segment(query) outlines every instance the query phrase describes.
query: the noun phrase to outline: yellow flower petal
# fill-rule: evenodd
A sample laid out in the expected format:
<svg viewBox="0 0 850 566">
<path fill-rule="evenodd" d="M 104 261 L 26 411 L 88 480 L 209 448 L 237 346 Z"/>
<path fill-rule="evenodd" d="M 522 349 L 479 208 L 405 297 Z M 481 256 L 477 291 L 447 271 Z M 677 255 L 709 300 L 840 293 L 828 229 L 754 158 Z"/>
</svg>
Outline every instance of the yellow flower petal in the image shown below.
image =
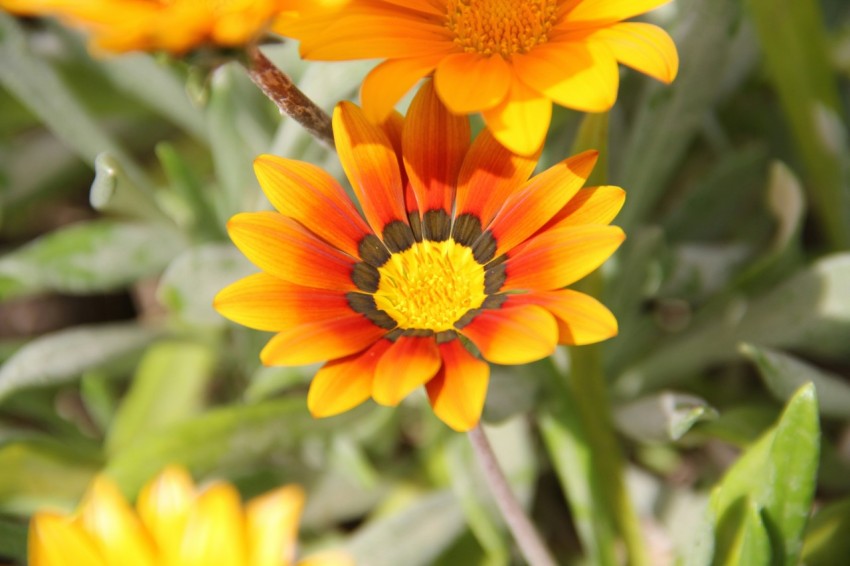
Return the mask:
<svg viewBox="0 0 850 566">
<path fill-rule="evenodd" d="M 179 565 L 184 566 L 208 566 L 213 564 L 223 566 L 240 566 L 247 563 L 248 556 L 245 533 L 245 524 L 239 494 L 230 484 L 219 483 L 211 486 L 199 496 L 189 516 L 180 552 Z"/>
<path fill-rule="evenodd" d="M 539 360 L 552 354 L 557 344 L 558 329 L 554 316 L 546 310 L 536 305 L 520 305 L 518 306 L 506 306 L 497 310 L 486 310 L 477 315 L 470 324 L 461 328 L 461 333 L 472 341 L 479 350 L 484 358 L 493 363 L 509 365 L 523 364 Z"/>
<path fill-rule="evenodd" d="M 535 153 L 543 144 L 551 118 L 551 101 L 544 96 L 526 85 L 518 79 L 514 78 L 507 96 L 503 102 L 491 109 L 483 111 L 484 120 L 495 138 L 508 149 L 518 154 L 527 156 Z"/>
<path fill-rule="evenodd" d="M 187 522 L 195 497 L 195 487 L 187 471 L 183 468 L 169 467 L 142 489 L 136 504 L 139 516 L 163 556 L 177 556 L 181 546 Z"/>
<path fill-rule="evenodd" d="M 391 59 L 376 66 L 365 78 L 361 90 L 361 98 L 363 102 L 363 111 L 370 120 L 376 123 L 381 123 L 391 114 L 396 103 L 421 79 L 431 73 L 444 56 L 441 52 L 440 54 L 414 58 Z"/>
<path fill-rule="evenodd" d="M 436 70 L 434 77 L 434 84 L 439 95 L 450 111 L 460 114 L 482 111 L 493 107 L 503 101 L 510 87 L 512 76 L 510 67 L 501 56 L 493 56 L 485 57 L 476 53 L 457 53 L 443 57 Z M 466 88 L 470 84 L 475 85 L 475 88 Z"/>
<path fill-rule="evenodd" d="M 570 0 L 564 4 L 570 7 L 565 19 L 570 22 L 588 21 L 596 23 L 601 22 L 607 22 L 624 20 L 650 11 L 670 2 L 672 0 Z"/>
<path fill-rule="evenodd" d="M 671 83 L 677 75 L 679 62 L 676 48 L 670 36 L 662 29 L 654 25 L 642 23 L 627 22 L 616 24 L 602 29 L 592 34 L 593 38 L 602 42 L 609 48 L 618 61 L 636 70 L 665 83 Z"/>
<path fill-rule="evenodd" d="M 80 526 L 72 522 L 66 517 L 47 512 L 35 514 L 31 521 L 28 542 L 28 557 L 30 566 L 66 566 L 70 564 L 92 566 L 107 566 L 92 537 Z"/>
<path fill-rule="evenodd" d="M 251 550 L 250 559 L 244 566 L 283 566 L 292 563 L 295 558 L 298 526 L 305 499 L 304 491 L 298 486 L 291 485 L 283 487 L 252 500 L 246 505 L 246 519 L 248 546 Z"/>
</svg>

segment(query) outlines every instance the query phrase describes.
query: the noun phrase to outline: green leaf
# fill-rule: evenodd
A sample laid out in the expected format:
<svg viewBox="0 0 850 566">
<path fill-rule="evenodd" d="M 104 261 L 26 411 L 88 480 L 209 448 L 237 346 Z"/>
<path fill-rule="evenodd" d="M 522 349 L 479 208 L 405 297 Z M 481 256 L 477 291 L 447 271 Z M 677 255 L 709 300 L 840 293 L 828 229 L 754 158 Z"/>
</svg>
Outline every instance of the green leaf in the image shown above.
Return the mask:
<svg viewBox="0 0 850 566">
<path fill-rule="evenodd" d="M 712 494 L 711 505 L 714 516 L 718 518 L 718 525 L 731 522 L 728 514 L 740 513 L 743 499 L 749 498 L 762 513 L 769 534 L 775 564 L 796 565 L 802 546 L 802 537 L 814 493 L 818 465 L 820 432 L 814 385 L 809 384 L 799 389 L 788 403 L 777 425 L 751 446 L 729 470 Z M 721 547 L 717 554 L 723 556 L 727 553 Z"/>
<path fill-rule="evenodd" d="M 666 442 L 678 440 L 698 422 L 715 418 L 718 413 L 703 400 L 695 396 L 679 393 L 665 392 L 633 401 L 615 408 L 614 415 L 615 422 L 621 432 L 637 440 L 648 442 Z"/>
<path fill-rule="evenodd" d="M 22 564 L 26 563 L 27 553 L 27 545 L 28 527 L 26 523 L 21 521 L 14 521 L 0 518 L 0 556 L 4 556 L 17 561 Z"/>
<path fill-rule="evenodd" d="M 146 435 L 184 421 L 198 413 L 204 405 L 205 392 L 213 375 L 215 357 L 208 347 L 187 342 L 170 341 L 153 345 L 144 355 L 133 379 L 131 387 L 118 410 L 107 437 L 105 448 L 107 454 L 114 454 L 137 442 Z"/>
<path fill-rule="evenodd" d="M 100 153 L 95 160 L 95 178 L 90 189 L 90 202 L 93 208 L 101 212 L 114 214 L 137 219 L 159 221 L 168 220 L 156 203 L 151 193 L 136 186 L 127 176 L 123 170 L 119 160 L 109 153 Z"/>
<path fill-rule="evenodd" d="M 806 566 L 838 566 L 841 559 L 850 555 L 850 539 L 847 535 L 850 530 L 850 499 L 845 499 L 826 505 L 814 514 L 807 529 L 801 560 Z"/>
<path fill-rule="evenodd" d="M 798 388 L 809 382 L 813 383 L 816 389 L 821 414 L 828 417 L 850 418 L 850 387 L 842 377 L 822 370 L 803 362 L 792 356 L 769 348 L 761 348 L 748 344 L 741 344 L 740 349 L 742 354 L 755 363 L 767 387 L 776 398 L 783 402 L 789 399 Z"/>
<path fill-rule="evenodd" d="M 157 274 L 186 245 L 180 235 L 159 225 L 103 220 L 96 220 L 59 229 L 3 256 L 0 260 L 0 300 L 47 291 L 53 291 L 71 294 L 83 294 L 115 290 L 145 277 Z"/>
<path fill-rule="evenodd" d="M 134 323 L 121 323 L 96 326 L 78 327 L 49 334 L 31 341 L 15 353 L 0 369 L 0 399 L 21 388 L 51 385 L 66 382 L 78 376 L 87 370 L 97 367 L 139 350 L 147 344 L 158 334 L 157 330 L 141 327 Z"/>
<path fill-rule="evenodd" d="M 74 508 L 99 466 L 99 463 L 82 454 L 51 439 L 41 439 L 7 443 L 0 448 L 0 510 L 7 513 L 28 515 L 41 508 L 47 507 L 60 508 L 69 511 Z"/>
<path fill-rule="evenodd" d="M 771 545 L 767 530 L 762 520 L 759 507 L 747 498 L 743 506 L 743 519 L 735 535 L 729 551 L 720 564 L 727 566 L 749 565 L 754 566 L 768 566 L 771 562 Z M 714 564 L 718 564 L 717 559 Z"/>
<path fill-rule="evenodd" d="M 463 530 L 464 524 L 462 511 L 451 493 L 443 491 L 424 496 L 410 504 L 397 513 L 369 522 L 355 533 L 343 549 L 351 554 L 357 564 L 367 564 L 371 566 L 394 566 L 402 564 L 406 566 L 424 566 L 429 564 L 455 541 Z"/>
</svg>

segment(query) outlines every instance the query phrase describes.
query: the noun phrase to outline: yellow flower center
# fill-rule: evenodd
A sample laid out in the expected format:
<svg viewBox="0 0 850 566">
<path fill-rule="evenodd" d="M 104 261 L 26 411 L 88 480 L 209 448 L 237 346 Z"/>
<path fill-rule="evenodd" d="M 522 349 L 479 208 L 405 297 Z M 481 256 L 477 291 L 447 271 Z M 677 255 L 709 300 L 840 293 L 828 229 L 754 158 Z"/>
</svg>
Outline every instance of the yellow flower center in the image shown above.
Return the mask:
<svg viewBox="0 0 850 566">
<path fill-rule="evenodd" d="M 448 0 L 446 25 L 454 36 L 454 42 L 466 52 L 474 52 L 486 55 L 501 54 L 505 59 L 516 53 L 526 53 L 534 47 L 549 40 L 548 35 L 557 14 L 558 0 Z"/>
<path fill-rule="evenodd" d="M 392 317 L 401 329 L 425 329 L 439 332 L 453 329 L 456 322 L 471 309 L 479 308 L 485 300 L 485 268 L 474 259 L 472 249 L 450 239 L 442 242 L 427 241 L 418 242 L 402 252 L 394 253 L 386 263 L 378 269 L 380 276 L 378 288 L 374 295 L 376 307 Z"/>
</svg>

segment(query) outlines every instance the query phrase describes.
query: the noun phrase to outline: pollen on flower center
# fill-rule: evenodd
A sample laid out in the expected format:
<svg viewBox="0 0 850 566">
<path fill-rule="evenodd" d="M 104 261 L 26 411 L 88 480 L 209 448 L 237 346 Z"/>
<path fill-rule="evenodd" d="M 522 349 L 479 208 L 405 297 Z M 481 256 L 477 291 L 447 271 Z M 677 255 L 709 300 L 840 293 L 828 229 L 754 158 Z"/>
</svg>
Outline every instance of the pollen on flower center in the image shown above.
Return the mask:
<svg viewBox="0 0 850 566">
<path fill-rule="evenodd" d="M 483 266 L 474 259 L 472 249 L 450 239 L 442 242 L 426 241 L 419 242 L 402 252 L 396 253 L 379 269 L 380 279 L 378 288 L 374 295 L 376 306 L 391 316 L 401 329 L 425 329 L 439 332 L 452 329 L 458 320 L 471 309 L 479 308 L 485 300 L 485 272 Z"/>
<path fill-rule="evenodd" d="M 454 42 L 466 51 L 486 55 L 501 54 L 505 59 L 516 53 L 526 53 L 537 45 L 548 41 L 548 35 L 557 14 L 558 0 L 447 0 L 446 26 L 454 36 Z"/>
</svg>

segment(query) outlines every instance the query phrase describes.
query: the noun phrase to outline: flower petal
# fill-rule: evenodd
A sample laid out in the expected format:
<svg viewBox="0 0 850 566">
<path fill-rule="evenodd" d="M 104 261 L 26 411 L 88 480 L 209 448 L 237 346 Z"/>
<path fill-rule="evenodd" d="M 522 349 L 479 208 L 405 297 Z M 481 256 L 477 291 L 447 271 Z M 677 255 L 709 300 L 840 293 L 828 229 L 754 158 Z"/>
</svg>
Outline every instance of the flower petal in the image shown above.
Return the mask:
<svg viewBox="0 0 850 566">
<path fill-rule="evenodd" d="M 240 213 L 229 221 L 227 226 L 231 239 L 250 261 L 273 276 L 301 285 L 323 289 L 345 291 L 357 289 L 351 277 L 355 260 L 317 238 L 294 220 L 274 212 Z"/>
<path fill-rule="evenodd" d="M 389 116 L 398 100 L 412 88 L 418 81 L 432 72 L 440 61 L 445 55 L 440 53 L 435 55 L 414 58 L 392 59 L 383 62 L 371 70 L 364 80 L 361 89 L 361 98 L 364 112 L 369 119 L 376 123 L 381 123 Z"/>
<path fill-rule="evenodd" d="M 451 428 L 459 432 L 466 432 L 478 424 L 483 409 L 490 373 L 488 364 L 469 353 L 459 340 L 452 340 L 439 346 L 443 364 L 440 370 L 434 378 L 427 382 L 426 387 L 432 407 L 436 415 Z"/>
<path fill-rule="evenodd" d="M 510 253 L 506 265 L 506 278 L 502 287 L 502 291 L 523 289 L 532 290 L 553 290 L 562 288 L 580 279 L 601 265 L 619 246 L 626 237 L 620 227 L 599 225 L 584 225 L 558 228 L 540 234 Z"/>
<path fill-rule="evenodd" d="M 262 155 L 254 161 L 255 173 L 266 195 L 274 207 L 281 213 L 296 220 L 332 245 L 352 256 L 358 256 L 358 243 L 371 232 L 339 183 L 323 170 L 311 164 L 270 155 Z"/>
<path fill-rule="evenodd" d="M 678 54 L 672 39 L 663 29 L 651 24 L 632 22 L 616 24 L 593 33 L 592 37 L 596 40 L 601 41 L 610 49 L 616 59 L 625 65 L 665 83 L 671 83 L 677 75 L 679 63 Z"/>
<path fill-rule="evenodd" d="M 497 241 L 496 257 L 516 246 L 533 234 L 551 218 L 552 214 L 561 209 L 579 190 L 591 172 L 597 160 L 598 152 L 590 150 L 569 158 L 553 166 L 528 180 L 522 187 L 508 197 L 502 208 L 497 214 L 488 229 Z"/>
<path fill-rule="evenodd" d="M 612 186 L 584 187 L 554 216 L 536 233 L 541 233 L 558 227 L 583 225 L 588 224 L 596 224 L 607 225 L 614 219 L 621 209 L 624 203 L 626 194 L 624 190 L 619 187 Z"/>
<path fill-rule="evenodd" d="M 169 467 L 143 487 L 136 504 L 138 514 L 161 554 L 167 556 L 178 556 L 188 519 L 195 497 L 195 487 L 191 477 L 185 469 L 177 467 Z"/>
<path fill-rule="evenodd" d="M 513 307 L 504 307 L 497 310 L 484 310 L 475 317 L 470 324 L 463 327 L 460 332 L 472 341 L 481 352 L 483 357 L 493 363 L 510 365 L 527 363 L 538 360 L 553 353 L 558 339 L 558 329 L 555 319 L 551 313 L 536 305 L 521 305 Z"/>
<path fill-rule="evenodd" d="M 533 90 L 563 106 L 587 112 L 601 112 L 609 110 L 616 100 L 619 81 L 619 74 L 616 61 L 612 52 L 601 45 L 586 42 L 586 34 L 582 34 L 582 40 L 569 37 L 557 41 L 553 40 L 524 54 L 516 55 L 513 62 L 517 75 Z"/>
<path fill-rule="evenodd" d="M 533 304 L 543 307 L 554 315 L 558 323 L 559 335 L 559 343 L 571 345 L 582 345 L 594 343 L 610 338 L 616 335 L 618 331 L 618 324 L 616 319 L 610 311 L 596 299 L 583 293 L 568 289 L 564 289 L 555 291 L 512 295 L 507 302 L 511 304 Z"/>
<path fill-rule="evenodd" d="M 361 351 L 384 335 L 387 331 L 375 325 L 359 313 L 352 312 L 346 316 L 323 321 L 316 321 L 285 329 L 274 336 L 263 349 L 260 355 L 263 364 L 270 366 L 303 365 L 339 358 Z"/>
<path fill-rule="evenodd" d="M 607 22 L 624 20 L 653 10 L 662 5 L 669 3 L 672 0 L 570 0 L 571 6 L 566 6 L 567 12 L 563 21 L 570 22 L 588 21 L 593 22 Z"/>
<path fill-rule="evenodd" d="M 550 101 L 515 77 L 512 81 L 508 94 L 500 104 L 490 109 L 484 110 L 482 114 L 487 126 L 497 140 L 510 150 L 521 155 L 532 155 L 541 148 L 550 124 L 552 110 Z"/>
<path fill-rule="evenodd" d="M 102 558 L 89 534 L 66 517 L 47 512 L 40 512 L 32 517 L 28 538 L 28 565 L 33 566 L 65 566 L 69 564 L 84 564 L 88 566 L 106 566 L 106 562 Z"/>
<path fill-rule="evenodd" d="M 470 127 L 468 118 L 451 114 L 437 96 L 433 84 L 430 80 L 421 87 L 410 106 L 404 126 L 402 141 L 404 165 L 423 220 L 423 235 L 433 240 L 446 240 L 450 234 L 450 217 L 458 173 L 470 144 Z M 430 211 L 443 211 L 442 215 L 430 215 L 440 224 L 432 226 L 428 220 Z"/>
<path fill-rule="evenodd" d="M 105 561 L 110 564 L 125 564 L 129 566 L 153 566 L 156 562 L 156 556 L 150 540 L 141 523 L 114 483 L 105 476 L 97 476 L 93 482 L 80 509 L 81 520 L 85 529 L 95 540 Z"/>
<path fill-rule="evenodd" d="M 396 406 L 405 397 L 415 389 L 434 377 L 440 367 L 441 362 L 439 350 L 433 337 L 408 337 L 402 336 L 388 348 L 386 352 L 382 355 L 376 367 L 372 394 L 373 398 L 377 403 L 388 406 Z"/>
<path fill-rule="evenodd" d="M 305 501 L 305 494 L 301 487 L 294 485 L 288 485 L 253 499 L 247 503 L 245 512 L 246 516 L 246 532 L 250 557 L 245 566 L 281 566 L 281 564 L 294 564 L 296 556 L 297 534 L 300 517 Z"/>
<path fill-rule="evenodd" d="M 473 142 L 467 154 L 458 176 L 457 192 L 455 201 L 456 215 L 471 214 L 478 218 L 482 227 L 486 227 L 510 194 L 519 189 L 532 173 L 536 165 L 539 152 L 527 157 L 515 154 L 496 141 L 488 129 L 483 129 Z"/>
<path fill-rule="evenodd" d="M 379 340 L 366 350 L 347 357 L 330 361 L 319 370 L 311 382 L 307 401 L 309 410 L 313 416 L 318 418 L 332 416 L 346 411 L 360 404 L 370 397 L 372 393 L 375 370 L 382 355 L 393 344 L 388 340 Z"/>
<path fill-rule="evenodd" d="M 375 233 L 383 239 L 390 251 L 397 251 L 412 243 L 412 235 L 408 229 L 401 174 L 396 153 L 387 135 L 380 126 L 370 123 L 366 118 L 361 109 L 348 102 L 343 102 L 336 106 L 333 117 L 333 124 L 336 146 L 343 168 L 358 198 L 368 222 Z M 397 222 L 389 232 L 385 234 L 385 227 Z"/>
<path fill-rule="evenodd" d="M 319 320 L 327 320 L 349 315 L 352 311 L 346 298 L 343 293 L 299 286 L 264 273 L 259 273 L 240 280 L 221 291 L 214 299 L 214 306 L 218 312 L 230 320 L 251 328 L 268 331 L 279 331 L 291 326 L 300 325 Z"/>
<path fill-rule="evenodd" d="M 436 69 L 434 79 L 435 86 L 440 98 L 453 113 L 462 114 L 477 112 L 494 107 L 504 99 L 510 87 L 512 76 L 510 67 L 501 56 L 483 56 L 477 53 L 465 53 L 456 53 L 443 57 Z"/>
<path fill-rule="evenodd" d="M 245 528 L 239 494 L 231 484 L 217 483 L 207 488 L 197 499 L 188 521 L 185 535 L 177 563 L 183 566 L 208 566 L 212 564 L 244 564 L 247 557 L 247 550 L 245 536 Z"/>
</svg>

